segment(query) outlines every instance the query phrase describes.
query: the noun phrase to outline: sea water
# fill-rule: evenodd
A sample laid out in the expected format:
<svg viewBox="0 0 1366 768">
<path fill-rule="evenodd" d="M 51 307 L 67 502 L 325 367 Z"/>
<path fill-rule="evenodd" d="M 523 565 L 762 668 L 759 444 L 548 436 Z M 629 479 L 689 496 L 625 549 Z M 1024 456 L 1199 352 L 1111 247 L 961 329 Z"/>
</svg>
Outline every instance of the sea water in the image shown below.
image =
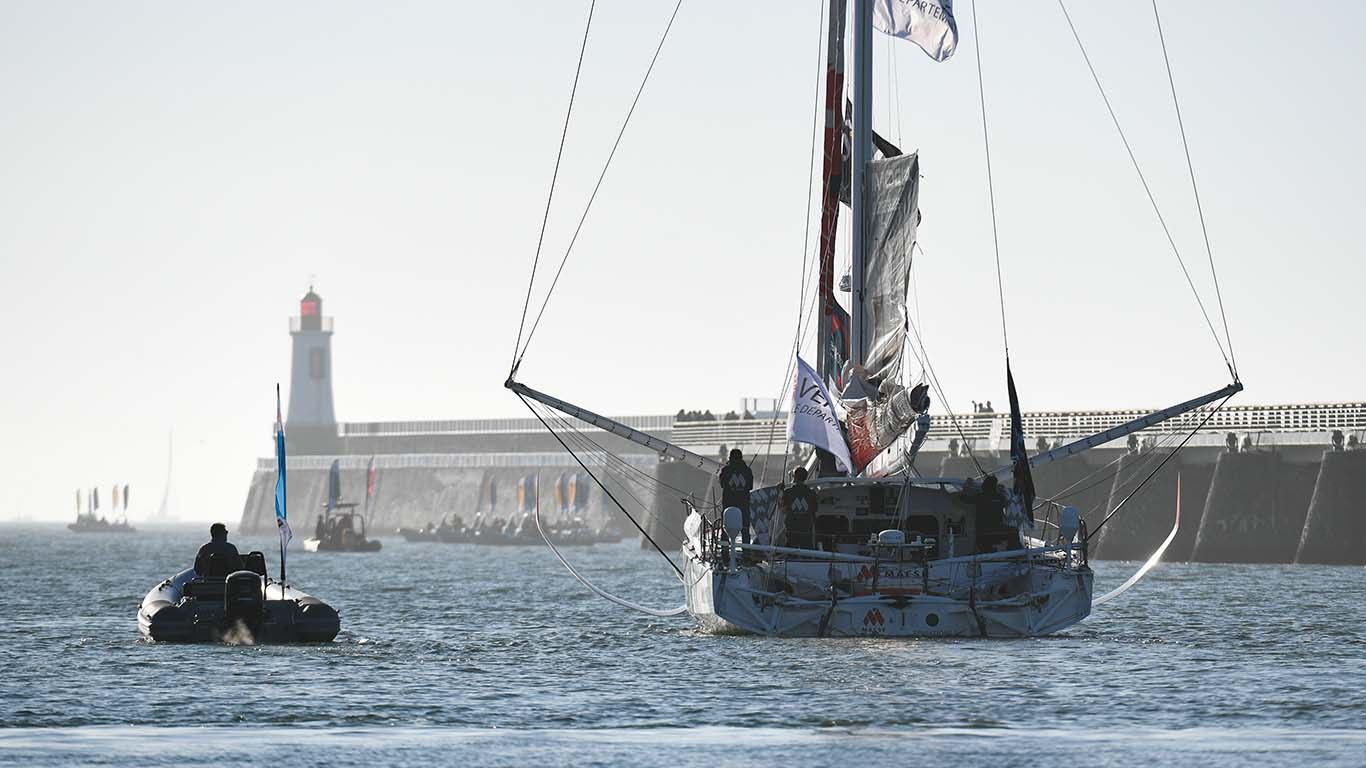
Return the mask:
<svg viewBox="0 0 1366 768">
<path fill-rule="evenodd" d="M 1366 568 L 1162 564 L 1139 585 L 1064 634 L 1028 641 L 773 639 L 699 634 L 688 618 L 660 619 L 631 612 L 590 595 L 542 547 L 479 547 L 385 539 L 381 553 L 289 553 L 289 581 L 341 610 L 342 631 L 334 643 L 298 646 L 165 645 L 140 640 L 134 615 L 147 589 L 189 564 L 208 527 L 144 530 L 132 535 L 74 534 L 55 524 L 0 527 L 0 763 L 137 766 L 221 763 L 309 765 L 862 765 L 943 763 L 1002 766 L 1081 761 L 1084 765 L 1182 764 L 1209 767 L 1251 764 L 1366 765 Z M 663 609 L 681 604 L 681 586 L 660 556 L 625 543 L 565 550 L 586 575 L 613 592 Z M 1097 562 L 1097 595 L 1128 577 L 1137 563 Z M 232 537 L 241 550 L 261 549 L 276 573 L 279 547 L 274 536 Z"/>
</svg>

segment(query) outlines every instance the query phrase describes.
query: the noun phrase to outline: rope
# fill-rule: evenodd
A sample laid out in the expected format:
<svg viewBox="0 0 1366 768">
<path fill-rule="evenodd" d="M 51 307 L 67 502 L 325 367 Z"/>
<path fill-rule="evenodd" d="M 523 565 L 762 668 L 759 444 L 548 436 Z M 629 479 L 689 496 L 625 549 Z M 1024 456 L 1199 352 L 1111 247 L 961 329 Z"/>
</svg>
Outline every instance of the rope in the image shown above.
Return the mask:
<svg viewBox="0 0 1366 768">
<path fill-rule="evenodd" d="M 977 76 L 979 88 L 979 99 L 981 112 L 987 176 L 996 272 L 998 287 L 998 298 L 1000 306 L 1004 352 L 1008 361 L 1009 355 L 1008 340 L 997 222 L 988 129 L 981 60 L 980 28 L 978 24 L 974 0 L 970 4 L 974 33 Z"/>
<path fill-rule="evenodd" d="M 592 206 L 618 149 L 675 20 L 682 4 L 682 0 L 677 0 L 676 4 L 621 126 L 607 158 L 587 202 L 535 320 L 518 354 L 514 369 L 519 365 L 537 329 L 560 278 L 572 250 L 582 230 Z"/>
<path fill-rule="evenodd" d="M 539 234 L 529 282 L 519 325 L 517 340 L 514 347 L 511 369 L 515 372 L 518 361 L 524 327 L 542 249 L 557 180 L 577 90 L 596 1 L 592 0 L 577 63 L 568 106 L 566 112 L 548 195 Z"/>
<path fill-rule="evenodd" d="M 664 610 L 649 608 L 615 596 L 596 586 L 579 573 L 568 561 L 549 538 L 544 529 L 542 523 L 538 494 L 534 517 L 538 530 L 547 546 L 564 567 L 581 583 L 591 591 L 610 602 L 656 617 L 666 618 L 681 615 L 687 612 L 686 604 L 673 609 Z"/>
<path fill-rule="evenodd" d="M 1156 1 L 1152 0 L 1152 5 L 1172 97 L 1179 128 L 1193 193 L 1215 290 L 1229 355 L 1230 370 L 1235 381 L 1238 380 L 1236 361 L 1216 270 L 1204 214 L 1197 185 L 1178 98 Z"/>
<path fill-rule="evenodd" d="M 1062 0 L 1058 0 L 1059 5 L 1102 98 L 1109 114 L 1171 248 L 1190 287 L 1213 338 L 1226 364 L 1232 372 L 1233 367 L 1190 274 L 1152 192 L 1120 123 L 1075 27 Z"/>
</svg>

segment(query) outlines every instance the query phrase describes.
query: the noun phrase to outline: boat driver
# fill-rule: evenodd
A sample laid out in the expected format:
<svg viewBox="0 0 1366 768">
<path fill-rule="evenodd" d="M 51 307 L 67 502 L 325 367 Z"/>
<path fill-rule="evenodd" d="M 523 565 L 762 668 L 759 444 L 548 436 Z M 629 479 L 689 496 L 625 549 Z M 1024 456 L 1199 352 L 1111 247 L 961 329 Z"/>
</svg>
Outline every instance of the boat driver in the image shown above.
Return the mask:
<svg viewBox="0 0 1366 768">
<path fill-rule="evenodd" d="M 211 541 L 201 546 L 196 557 L 194 569 L 197 575 L 203 576 L 207 573 L 211 557 L 215 555 L 226 558 L 234 563 L 229 570 L 236 570 L 241 558 L 235 546 L 227 541 L 227 528 L 222 522 L 216 522 L 210 526 Z"/>
</svg>

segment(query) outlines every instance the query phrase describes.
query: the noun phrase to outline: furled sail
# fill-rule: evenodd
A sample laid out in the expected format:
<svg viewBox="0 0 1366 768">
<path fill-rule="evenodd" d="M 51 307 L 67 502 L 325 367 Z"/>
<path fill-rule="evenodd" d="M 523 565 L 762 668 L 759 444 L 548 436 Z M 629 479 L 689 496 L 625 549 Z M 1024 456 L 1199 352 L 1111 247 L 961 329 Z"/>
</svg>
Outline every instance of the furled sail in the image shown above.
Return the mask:
<svg viewBox="0 0 1366 768">
<path fill-rule="evenodd" d="M 869 165 L 868 182 L 871 207 L 868 220 L 869 243 L 863 289 L 865 293 L 863 326 L 869 343 L 863 358 L 869 381 L 876 386 L 899 379 L 908 320 L 906 305 L 913 245 L 920 216 L 918 208 L 918 154 L 912 154 L 872 161 Z"/>
<path fill-rule="evenodd" d="M 908 327 L 907 300 L 912 252 L 920 216 L 918 208 L 918 156 L 914 153 L 871 161 L 868 174 L 870 209 L 868 220 L 869 248 L 864 274 L 863 326 L 867 343 L 863 365 L 850 365 L 842 378 L 843 388 L 841 399 L 846 412 L 846 427 L 855 471 L 861 472 L 878 454 L 902 435 L 929 406 L 928 388 L 922 384 L 908 391 L 900 382 L 903 356 Z"/>
</svg>

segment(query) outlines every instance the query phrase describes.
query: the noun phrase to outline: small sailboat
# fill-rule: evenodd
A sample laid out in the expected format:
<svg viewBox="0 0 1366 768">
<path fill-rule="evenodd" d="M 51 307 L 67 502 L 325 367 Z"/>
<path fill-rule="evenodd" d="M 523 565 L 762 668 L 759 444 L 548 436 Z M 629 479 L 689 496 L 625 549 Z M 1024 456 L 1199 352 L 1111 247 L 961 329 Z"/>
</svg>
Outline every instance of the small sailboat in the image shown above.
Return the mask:
<svg viewBox="0 0 1366 768">
<path fill-rule="evenodd" d="M 1094 576 L 1088 561 L 1089 531 L 1078 509 L 1036 495 L 1031 469 L 1187 416 L 1176 435 L 1188 438 L 1243 385 L 1226 353 L 1232 384 L 1063 446 L 1028 454 L 1007 336 L 1003 358 L 1011 414 L 1008 457 L 973 456 L 981 474 L 967 477 L 928 477 L 915 470 L 914 460 L 932 426 L 930 388 L 944 399 L 932 374 L 911 381 L 903 357 L 915 325 L 906 310 L 911 258 L 920 217 L 919 153 L 905 153 L 872 131 L 872 36 L 875 30 L 916 43 L 937 62 L 952 56 L 959 38 L 951 0 L 904 3 L 834 0 L 829 4 L 819 257 L 816 366 L 810 366 L 793 350 L 787 440 L 816 449 L 793 483 L 759 488 L 727 506 L 689 498 L 680 569 L 686 607 L 653 615 L 691 614 L 703 630 L 794 637 L 896 636 L 1033 637 L 1063 631 L 1090 615 Z M 562 414 L 700 469 L 719 474 L 723 464 L 518 382 L 518 369 L 541 315 L 525 334 L 520 331 L 506 384 L 571 455 L 605 449 L 549 422 Z M 850 208 L 851 268 L 843 301 L 835 290 L 834 251 L 841 202 Z M 845 120 L 845 29 L 848 6 L 852 5 L 852 111 Z M 597 593 L 623 606 L 639 607 L 585 583 Z M 575 577 L 585 580 L 556 552 Z"/>
</svg>

